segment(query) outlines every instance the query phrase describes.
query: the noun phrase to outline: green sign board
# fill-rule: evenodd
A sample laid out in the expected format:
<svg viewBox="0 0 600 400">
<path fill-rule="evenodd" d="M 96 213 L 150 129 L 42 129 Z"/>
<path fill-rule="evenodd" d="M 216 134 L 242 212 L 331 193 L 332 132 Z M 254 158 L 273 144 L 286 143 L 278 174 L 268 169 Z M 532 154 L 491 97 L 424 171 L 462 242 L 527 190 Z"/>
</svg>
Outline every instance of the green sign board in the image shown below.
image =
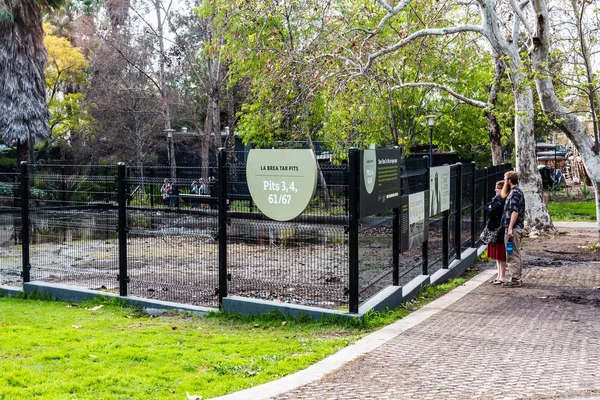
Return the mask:
<svg viewBox="0 0 600 400">
<path fill-rule="evenodd" d="M 360 216 L 365 217 L 391 209 L 400 207 L 400 169 L 402 157 L 402 148 L 396 149 L 371 149 L 361 151 L 360 208 Z"/>
<path fill-rule="evenodd" d="M 301 214 L 308 205 L 312 198 L 316 189 L 317 179 L 317 164 L 315 156 L 312 150 L 304 149 L 252 149 L 249 153 L 246 166 L 246 176 L 249 190 L 252 198 L 257 207 L 268 217 L 274 220 L 281 221 L 291 220 Z"/>
</svg>

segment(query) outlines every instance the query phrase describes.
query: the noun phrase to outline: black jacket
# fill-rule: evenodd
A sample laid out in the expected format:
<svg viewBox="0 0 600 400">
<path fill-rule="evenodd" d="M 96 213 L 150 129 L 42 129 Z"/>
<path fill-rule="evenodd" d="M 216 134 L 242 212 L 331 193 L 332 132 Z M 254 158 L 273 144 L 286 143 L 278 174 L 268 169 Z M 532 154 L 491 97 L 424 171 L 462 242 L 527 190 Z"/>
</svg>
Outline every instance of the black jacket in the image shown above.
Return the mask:
<svg viewBox="0 0 600 400">
<path fill-rule="evenodd" d="M 497 230 L 501 225 L 502 214 L 503 212 L 505 200 L 498 195 L 493 198 L 490 203 L 487 204 L 487 222 L 486 226 L 491 230 Z M 497 243 L 503 243 L 504 235 L 504 230 L 503 226 L 500 230 Z"/>
</svg>

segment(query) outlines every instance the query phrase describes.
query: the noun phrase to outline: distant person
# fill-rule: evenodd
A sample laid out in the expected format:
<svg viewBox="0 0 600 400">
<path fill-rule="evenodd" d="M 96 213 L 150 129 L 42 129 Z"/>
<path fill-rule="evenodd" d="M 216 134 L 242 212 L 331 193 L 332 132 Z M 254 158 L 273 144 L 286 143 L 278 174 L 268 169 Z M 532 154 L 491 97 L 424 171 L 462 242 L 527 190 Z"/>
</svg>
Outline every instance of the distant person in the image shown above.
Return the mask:
<svg viewBox="0 0 600 400">
<path fill-rule="evenodd" d="M 511 254 L 507 254 L 507 264 L 510 275 L 510 279 L 501 285 L 506 288 L 519 287 L 522 285 L 522 274 L 523 264 L 520 247 L 524 226 L 525 204 L 525 197 L 523 192 L 518 185 L 518 174 L 514 171 L 510 171 L 505 174 L 505 183 L 502 192 L 502 196 L 506 198 L 505 204 L 503 209 L 502 224 L 505 229 L 505 242 L 512 240 L 513 244 L 513 250 Z"/>
<path fill-rule="evenodd" d="M 164 207 L 168 207 L 170 204 L 170 197 L 172 189 L 169 179 L 164 179 L 164 183 L 161 187 L 161 195 Z"/>
<path fill-rule="evenodd" d="M 208 188 L 203 178 L 200 178 L 199 182 L 199 186 L 198 191 L 199 189 L 199 194 L 203 195 L 207 195 L 208 193 Z"/>
<path fill-rule="evenodd" d="M 487 256 L 492 259 L 496 259 L 497 269 L 497 277 L 489 282 L 495 285 L 500 285 L 507 282 L 505 275 L 506 267 L 506 257 L 507 257 L 504 239 L 505 230 L 502 224 L 502 219 L 505 202 L 505 199 L 500 196 L 504 185 L 504 181 L 497 181 L 495 187 L 495 195 L 491 201 L 487 205 L 487 221 L 486 226 L 488 230 L 495 231 L 499 229 L 495 243 L 489 243 L 487 247 Z"/>
<path fill-rule="evenodd" d="M 195 181 L 193 181 L 191 185 L 190 192 L 190 194 L 197 194 L 199 193 L 198 188 L 197 182 Z"/>
</svg>

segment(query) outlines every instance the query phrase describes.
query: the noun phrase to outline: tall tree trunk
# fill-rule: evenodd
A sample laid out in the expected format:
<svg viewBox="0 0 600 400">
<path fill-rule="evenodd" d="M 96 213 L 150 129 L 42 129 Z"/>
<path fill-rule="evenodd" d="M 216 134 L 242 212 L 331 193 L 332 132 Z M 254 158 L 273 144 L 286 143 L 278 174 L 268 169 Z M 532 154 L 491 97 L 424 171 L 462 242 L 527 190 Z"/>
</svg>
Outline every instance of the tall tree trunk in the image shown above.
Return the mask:
<svg viewBox="0 0 600 400">
<path fill-rule="evenodd" d="M 325 178 L 320 165 L 317 161 L 318 181 L 322 187 L 323 195 L 323 199 L 327 210 L 331 210 L 331 198 Z M 308 148 L 314 151 L 314 146 L 312 140 L 311 135 L 307 133 L 306 137 Z"/>
<path fill-rule="evenodd" d="M 515 137 L 516 169 L 519 174 L 519 185 L 522 189 L 526 198 L 526 223 L 529 228 L 542 231 L 554 230 L 550 215 L 542 196 L 542 186 L 541 177 L 537 169 L 537 162 L 535 150 L 534 123 L 534 110 L 532 90 L 528 84 L 518 46 L 518 43 L 508 42 L 502 30 L 502 25 L 499 20 L 493 0 L 478 0 L 486 37 L 496 54 L 501 57 L 505 57 L 511 70 L 510 78 L 515 104 Z"/>
<path fill-rule="evenodd" d="M 235 164 L 237 161 L 237 156 L 235 152 L 235 125 L 236 121 L 235 116 L 235 101 L 233 91 L 232 89 L 227 89 L 227 106 L 228 126 L 226 138 L 226 146 L 228 153 L 228 162 L 231 164 Z"/>
<path fill-rule="evenodd" d="M 550 46 L 548 9 L 544 0 L 533 0 L 532 4 L 536 15 L 536 33 L 530 53 L 532 65 L 535 72 L 535 82 L 542 109 L 548 116 L 567 136 L 579 152 L 582 158 L 588 175 L 591 179 L 595 194 L 598 236 L 600 242 L 600 157 L 594 149 L 594 143 L 583 125 L 577 118 L 558 98 L 549 71 L 547 70 L 549 50 Z"/>
<path fill-rule="evenodd" d="M 165 52 L 163 26 L 163 20 L 161 14 L 161 5 L 160 0 L 155 0 L 154 4 L 157 17 L 157 30 L 159 46 L 159 62 L 160 96 L 164 121 L 164 131 L 171 131 L 170 108 L 168 102 L 166 90 L 165 62 L 166 56 Z M 174 184 L 176 180 L 176 159 L 173 136 L 172 135 L 169 141 L 170 165 L 170 176 Z"/>
<path fill-rule="evenodd" d="M 492 163 L 495 166 L 503 163 L 501 136 L 501 129 L 494 111 L 498 98 L 502 79 L 506 70 L 506 66 L 499 56 L 495 56 L 495 69 L 494 80 L 491 87 L 488 99 L 488 109 L 485 111 L 488 122 L 489 138 L 491 147 Z"/>
<path fill-rule="evenodd" d="M 210 148 L 213 129 L 213 117 L 211 100 L 209 99 L 207 103 L 207 109 L 204 127 L 204 131 L 200 138 L 200 143 L 201 171 L 202 175 L 206 180 L 209 176 L 209 150 Z"/>
<path fill-rule="evenodd" d="M 600 150 L 598 126 L 598 104 L 596 104 L 599 96 L 595 82 L 593 77 L 594 71 L 591 64 L 590 50 L 586 40 L 582 25 L 582 19 L 584 16 L 586 2 L 582 2 L 580 10 L 578 7 L 577 0 L 571 0 L 571 4 L 576 21 L 576 25 L 579 42 L 580 44 L 581 56 L 584 62 L 587 84 L 587 92 L 590 105 L 590 112 L 592 116 L 594 135 L 594 150 L 597 154 Z"/>
<path fill-rule="evenodd" d="M 47 59 L 43 42 L 42 17 L 39 3 L 34 0 L 4 0 L 3 5 L 7 12 L 13 15 L 10 19 L 6 14 L 0 17 L 0 135 L 7 144 L 15 143 L 19 147 L 23 146 L 26 151 L 18 152 L 18 162 L 27 160 L 28 142 L 50 137 L 50 131 L 48 126 L 49 114 L 46 102 L 44 67 Z"/>
</svg>

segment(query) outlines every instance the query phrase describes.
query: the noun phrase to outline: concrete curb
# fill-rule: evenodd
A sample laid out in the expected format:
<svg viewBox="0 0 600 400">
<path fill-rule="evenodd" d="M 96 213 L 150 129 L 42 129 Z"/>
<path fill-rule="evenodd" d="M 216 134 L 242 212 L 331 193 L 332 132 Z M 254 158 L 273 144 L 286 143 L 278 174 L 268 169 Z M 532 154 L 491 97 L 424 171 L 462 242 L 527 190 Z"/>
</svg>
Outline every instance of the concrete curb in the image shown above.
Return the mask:
<svg viewBox="0 0 600 400">
<path fill-rule="evenodd" d="M 438 299 L 428 304 L 404 318 L 365 337 L 353 344 L 303 370 L 275 381 L 227 395 L 215 398 L 221 400 L 244 400 L 251 399 L 255 400 L 266 399 L 279 395 L 320 379 L 327 374 L 339 368 L 343 365 L 371 351 L 450 306 L 468 294 L 487 281 L 496 274 L 496 270 L 484 270 L 466 283 Z"/>
</svg>

